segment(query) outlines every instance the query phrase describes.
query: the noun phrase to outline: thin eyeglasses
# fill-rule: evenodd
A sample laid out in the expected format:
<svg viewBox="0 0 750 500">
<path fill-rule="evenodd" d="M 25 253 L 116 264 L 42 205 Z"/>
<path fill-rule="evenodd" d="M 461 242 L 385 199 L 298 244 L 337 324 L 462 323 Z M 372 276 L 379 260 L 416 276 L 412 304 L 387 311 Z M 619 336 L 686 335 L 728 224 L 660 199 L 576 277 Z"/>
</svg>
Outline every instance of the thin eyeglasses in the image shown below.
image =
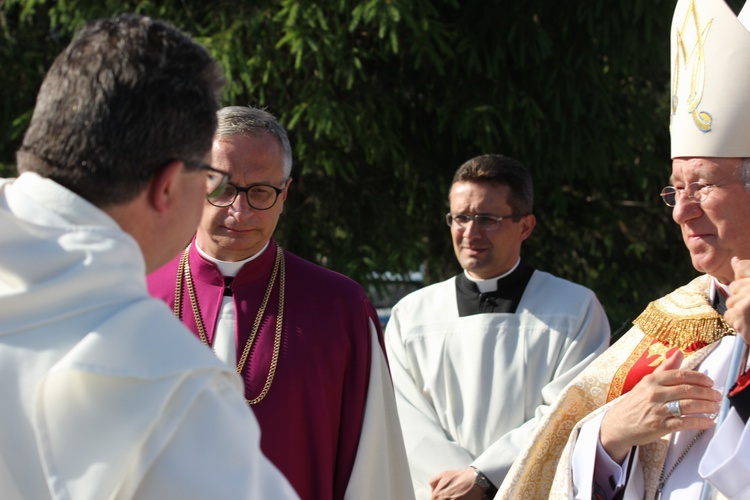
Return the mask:
<svg viewBox="0 0 750 500">
<path fill-rule="evenodd" d="M 677 188 L 671 185 L 663 188 L 660 195 L 665 204 L 670 207 L 675 207 L 677 203 L 677 194 L 685 194 L 691 202 L 700 204 L 703 201 L 708 197 L 713 188 L 718 187 L 722 187 L 715 184 L 706 184 L 698 182 L 692 182 L 684 188 Z"/>
<path fill-rule="evenodd" d="M 446 222 L 448 226 L 452 227 L 454 223 L 458 225 L 458 227 L 464 229 L 472 219 L 482 230 L 492 230 L 497 228 L 501 221 L 508 219 L 517 222 L 527 214 L 512 214 L 505 216 L 498 217 L 487 215 L 473 215 L 461 214 L 453 215 L 450 213 L 446 213 Z"/>
</svg>

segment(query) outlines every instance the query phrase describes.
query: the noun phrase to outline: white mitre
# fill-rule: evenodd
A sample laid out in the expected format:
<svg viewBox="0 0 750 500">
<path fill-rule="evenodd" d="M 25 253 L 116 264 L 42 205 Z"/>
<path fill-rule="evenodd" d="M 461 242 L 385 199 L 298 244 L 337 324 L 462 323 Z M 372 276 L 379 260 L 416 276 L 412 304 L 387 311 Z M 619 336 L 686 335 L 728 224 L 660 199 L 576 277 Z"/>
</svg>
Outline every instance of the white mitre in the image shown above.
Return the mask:
<svg viewBox="0 0 750 500">
<path fill-rule="evenodd" d="M 670 119 L 671 157 L 750 157 L 750 32 L 745 26 L 750 25 L 750 9 L 744 9 L 737 17 L 723 0 L 679 0 L 675 9 L 671 31 L 671 114 Z"/>
</svg>

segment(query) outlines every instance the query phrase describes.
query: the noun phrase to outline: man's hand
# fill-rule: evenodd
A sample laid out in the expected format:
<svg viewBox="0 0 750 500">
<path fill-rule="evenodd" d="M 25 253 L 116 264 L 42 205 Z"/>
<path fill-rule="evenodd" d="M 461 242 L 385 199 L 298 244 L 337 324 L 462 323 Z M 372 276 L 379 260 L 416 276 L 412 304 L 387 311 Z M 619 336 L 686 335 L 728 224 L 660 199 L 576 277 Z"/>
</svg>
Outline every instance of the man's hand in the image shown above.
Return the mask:
<svg viewBox="0 0 750 500">
<path fill-rule="evenodd" d="M 432 489 L 432 500 L 464 499 L 465 500 L 481 500 L 484 495 L 484 491 L 474 483 L 475 479 L 474 471 L 471 467 L 467 469 L 458 471 L 455 470 L 442 472 L 434 477 L 430 480 L 430 485 Z"/>
<path fill-rule="evenodd" d="M 729 287 L 730 295 L 726 302 L 727 310 L 724 316 L 728 324 L 736 331 L 742 335 L 746 344 L 750 344 L 750 260 L 741 260 L 734 256 L 731 262 L 735 275 L 734 280 Z"/>
<path fill-rule="evenodd" d="M 681 430 L 711 428 L 714 424 L 713 419 L 706 415 L 718 413 L 721 393 L 713 389 L 713 381 L 706 375 L 696 371 L 678 369 L 684 356 L 678 351 L 665 361 L 651 374 L 646 376 L 608 410 L 602 421 L 600 432 L 601 443 L 612 459 L 619 463 L 623 461 L 632 447 L 649 443 L 669 433 Z M 670 401 L 679 401 L 682 416 L 674 417 L 665 404 Z"/>
</svg>

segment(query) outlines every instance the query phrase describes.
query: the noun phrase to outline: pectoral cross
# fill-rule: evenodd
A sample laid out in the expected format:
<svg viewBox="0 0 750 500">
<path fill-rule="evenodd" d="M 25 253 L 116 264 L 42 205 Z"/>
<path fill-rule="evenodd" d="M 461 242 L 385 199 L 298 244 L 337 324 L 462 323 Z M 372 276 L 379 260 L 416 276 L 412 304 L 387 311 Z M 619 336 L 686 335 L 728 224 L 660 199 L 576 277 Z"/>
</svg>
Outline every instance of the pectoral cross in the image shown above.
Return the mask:
<svg viewBox="0 0 750 500">
<path fill-rule="evenodd" d="M 661 500 L 662 498 L 662 492 L 665 483 L 663 481 L 658 483 L 655 493 L 654 498 L 654 500 Z"/>
</svg>

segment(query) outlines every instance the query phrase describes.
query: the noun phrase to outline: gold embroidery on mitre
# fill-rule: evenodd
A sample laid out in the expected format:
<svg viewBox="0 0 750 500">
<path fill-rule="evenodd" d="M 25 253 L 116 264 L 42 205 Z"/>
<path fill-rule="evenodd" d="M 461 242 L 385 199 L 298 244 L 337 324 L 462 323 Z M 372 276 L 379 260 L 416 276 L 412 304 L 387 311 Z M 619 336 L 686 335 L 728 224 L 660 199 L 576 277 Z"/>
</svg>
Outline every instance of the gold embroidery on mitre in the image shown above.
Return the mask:
<svg viewBox="0 0 750 500">
<path fill-rule="evenodd" d="M 670 347 L 676 347 L 684 352 L 689 348 L 701 347 L 695 344 L 709 345 L 727 335 L 735 333 L 720 314 L 711 306 L 705 292 L 708 288 L 707 276 L 703 276 L 669 294 L 661 299 L 651 302 L 643 312 L 633 323 L 640 328 L 646 336 L 666 343 Z"/>
<path fill-rule="evenodd" d="M 681 27 L 677 27 L 675 33 L 677 50 L 675 55 L 671 94 L 672 92 L 671 106 L 670 127 L 672 118 L 676 113 L 679 105 L 678 92 L 681 73 L 684 64 L 684 72 L 689 73 L 690 83 L 690 90 L 687 100 L 687 112 L 691 114 L 696 127 L 703 132 L 711 131 L 712 121 L 711 113 L 697 109 L 703 98 L 705 83 L 705 58 L 704 47 L 709 30 L 713 22 L 711 18 L 705 25 L 701 24 L 695 4 L 695 0 L 691 0 Z M 689 42 L 694 43 L 689 46 Z"/>
</svg>

